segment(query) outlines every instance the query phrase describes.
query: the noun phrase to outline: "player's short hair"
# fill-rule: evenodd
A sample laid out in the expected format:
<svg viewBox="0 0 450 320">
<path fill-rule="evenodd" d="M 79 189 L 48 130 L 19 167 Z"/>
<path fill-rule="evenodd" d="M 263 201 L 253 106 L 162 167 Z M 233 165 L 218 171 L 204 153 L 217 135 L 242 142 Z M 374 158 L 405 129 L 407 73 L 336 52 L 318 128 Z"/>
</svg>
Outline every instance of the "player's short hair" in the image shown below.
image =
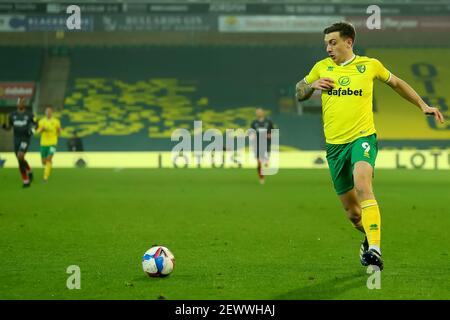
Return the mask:
<svg viewBox="0 0 450 320">
<path fill-rule="evenodd" d="M 354 27 L 351 23 L 347 22 L 337 22 L 328 27 L 324 29 L 324 34 L 328 34 L 334 32 L 339 32 L 340 36 L 341 37 L 345 39 L 346 38 L 351 38 L 353 43 L 355 42 L 356 34 L 355 28 Z"/>
</svg>

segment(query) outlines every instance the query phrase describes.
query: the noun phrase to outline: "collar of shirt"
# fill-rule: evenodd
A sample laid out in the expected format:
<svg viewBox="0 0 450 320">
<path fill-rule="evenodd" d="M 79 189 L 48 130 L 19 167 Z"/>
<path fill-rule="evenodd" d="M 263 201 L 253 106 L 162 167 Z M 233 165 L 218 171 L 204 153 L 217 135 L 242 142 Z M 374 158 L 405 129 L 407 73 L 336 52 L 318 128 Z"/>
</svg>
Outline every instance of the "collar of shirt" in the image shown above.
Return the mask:
<svg viewBox="0 0 450 320">
<path fill-rule="evenodd" d="M 348 60 L 340 64 L 340 66 L 345 66 L 349 64 L 351 62 L 356 58 L 356 56 L 354 53 L 353 56 Z"/>
</svg>

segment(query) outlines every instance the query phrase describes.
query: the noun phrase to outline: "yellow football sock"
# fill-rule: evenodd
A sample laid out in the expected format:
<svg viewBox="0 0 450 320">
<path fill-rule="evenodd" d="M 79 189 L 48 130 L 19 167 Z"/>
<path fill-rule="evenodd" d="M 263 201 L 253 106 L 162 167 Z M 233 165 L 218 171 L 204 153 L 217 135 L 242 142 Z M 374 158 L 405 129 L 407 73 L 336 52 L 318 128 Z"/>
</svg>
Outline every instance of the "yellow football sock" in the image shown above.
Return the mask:
<svg viewBox="0 0 450 320">
<path fill-rule="evenodd" d="M 366 200 L 361 202 L 362 216 L 362 223 L 364 227 L 366 234 L 369 246 L 376 247 L 380 252 L 381 234 L 381 218 L 379 208 L 376 200 L 372 199 L 373 200 Z"/>
<path fill-rule="evenodd" d="M 46 181 L 49 177 L 51 172 L 52 167 L 52 163 L 50 162 L 46 162 L 46 163 L 44 171 L 44 178 Z"/>
</svg>

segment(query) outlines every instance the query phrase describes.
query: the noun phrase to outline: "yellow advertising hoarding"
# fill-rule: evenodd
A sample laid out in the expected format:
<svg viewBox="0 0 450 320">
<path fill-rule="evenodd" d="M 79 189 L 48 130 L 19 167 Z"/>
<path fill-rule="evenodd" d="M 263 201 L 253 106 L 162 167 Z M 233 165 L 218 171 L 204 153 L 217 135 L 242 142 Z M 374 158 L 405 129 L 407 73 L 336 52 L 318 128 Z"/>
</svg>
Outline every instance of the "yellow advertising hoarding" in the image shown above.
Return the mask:
<svg viewBox="0 0 450 320">
<path fill-rule="evenodd" d="M 256 164 L 255 160 L 249 153 L 240 157 L 232 152 L 218 153 L 214 156 L 204 152 L 202 156 L 190 153 L 173 156 L 171 152 L 58 152 L 54 158 L 54 168 L 72 168 L 76 167 L 97 168 L 224 168 L 255 168 Z M 446 170 L 450 169 L 450 149 L 434 150 L 383 150 L 379 151 L 376 163 L 376 168 L 389 169 L 415 169 Z M 277 169 L 293 169 L 297 168 L 312 169 L 328 168 L 324 151 L 287 151 L 279 153 L 278 157 L 272 156 L 269 166 L 275 174 Z M 4 160 L 4 168 L 17 168 L 17 161 L 13 153 L 0 153 L 0 159 Z M 40 154 L 36 152 L 27 153 L 27 159 L 32 167 L 41 167 Z"/>
</svg>

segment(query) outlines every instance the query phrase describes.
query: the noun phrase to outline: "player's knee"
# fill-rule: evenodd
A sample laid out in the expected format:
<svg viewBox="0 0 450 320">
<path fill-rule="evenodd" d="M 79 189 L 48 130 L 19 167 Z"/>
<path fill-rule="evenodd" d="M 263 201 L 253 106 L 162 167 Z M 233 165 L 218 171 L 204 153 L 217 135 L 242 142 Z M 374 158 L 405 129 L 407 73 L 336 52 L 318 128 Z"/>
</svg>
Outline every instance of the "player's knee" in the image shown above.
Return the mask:
<svg viewBox="0 0 450 320">
<path fill-rule="evenodd" d="M 369 183 L 365 184 L 366 183 L 362 183 L 358 185 L 355 185 L 355 189 L 357 194 L 357 196 L 360 201 L 363 200 L 368 199 L 373 197 L 373 192 L 371 187 Z"/>
<path fill-rule="evenodd" d="M 373 197 L 372 184 L 372 175 L 371 171 L 367 170 L 360 170 L 354 173 L 354 184 L 357 197 L 359 201 L 369 198 Z"/>
</svg>

